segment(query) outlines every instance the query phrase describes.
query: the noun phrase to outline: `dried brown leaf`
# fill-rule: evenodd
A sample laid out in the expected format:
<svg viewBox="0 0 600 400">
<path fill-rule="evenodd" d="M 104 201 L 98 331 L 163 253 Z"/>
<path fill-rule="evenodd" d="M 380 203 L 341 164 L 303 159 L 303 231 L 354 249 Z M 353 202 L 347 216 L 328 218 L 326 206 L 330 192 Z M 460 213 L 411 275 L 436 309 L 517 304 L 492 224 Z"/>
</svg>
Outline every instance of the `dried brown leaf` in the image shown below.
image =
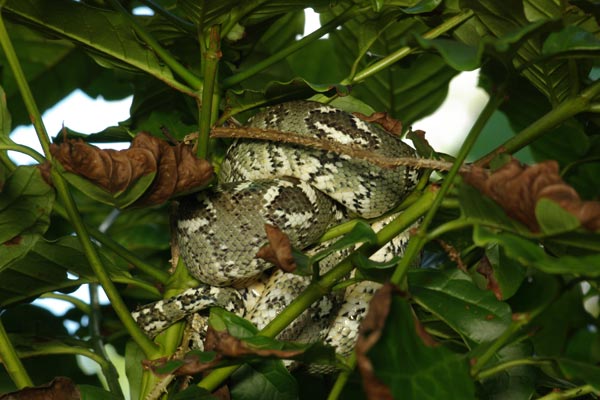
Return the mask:
<svg viewBox="0 0 600 400">
<path fill-rule="evenodd" d="M 377 343 L 382 334 L 391 305 L 392 295 L 394 288 L 392 284 L 386 283 L 376 292 L 370 303 L 368 312 L 360 326 L 356 349 L 357 365 L 362 378 L 364 390 L 369 400 L 392 400 L 393 398 L 389 388 L 376 377 L 372 363 L 367 354 L 370 349 Z"/>
<path fill-rule="evenodd" d="M 52 143 L 51 150 L 53 155 L 63 166 L 68 171 L 79 175 L 89 180 L 113 194 L 125 191 L 141 177 L 156 171 L 156 176 L 149 189 L 135 204 L 136 206 L 161 204 L 176 194 L 190 191 L 209 182 L 212 177 L 213 169 L 209 162 L 196 158 L 191 146 L 182 143 L 172 146 L 167 142 L 142 131 L 132 141 L 130 148 L 125 150 L 104 150 L 88 144 L 79 139 L 73 140 L 67 140 L 59 145 Z"/>
<path fill-rule="evenodd" d="M 0 400 L 79 400 L 81 397 L 79 390 L 75 384 L 70 378 L 64 377 L 55 377 L 50 383 L 35 387 L 29 387 L 13 392 L 0 395 Z"/>
<path fill-rule="evenodd" d="M 558 162 L 552 160 L 529 166 L 524 166 L 514 159 L 493 173 L 476 166 L 461 174 L 465 181 L 475 187 L 500 205 L 508 215 L 524 224 L 532 231 L 538 232 L 540 228 L 535 215 L 535 208 L 538 201 L 543 198 L 553 201 L 577 218 L 584 227 L 592 231 L 600 231 L 600 202 L 588 201 L 583 201 L 575 190 L 561 179 L 559 172 Z"/>
<path fill-rule="evenodd" d="M 475 269 L 478 273 L 485 277 L 487 283 L 486 288 L 492 292 L 498 300 L 502 300 L 503 296 L 502 291 L 496 278 L 495 278 L 493 269 L 491 263 L 487 257 L 483 257 L 479 263 L 478 267 Z"/>
<path fill-rule="evenodd" d="M 291 243 L 287 235 L 277 227 L 269 224 L 264 225 L 265 230 L 269 244 L 266 245 L 260 248 L 256 255 L 257 258 L 260 258 L 272 263 L 287 272 L 293 272 L 296 268 L 296 264 L 293 257 Z"/>
<path fill-rule="evenodd" d="M 252 356 L 286 358 L 291 358 L 303 354 L 304 350 L 289 350 L 267 349 L 262 349 L 249 347 L 245 342 L 231 335 L 226 331 L 219 331 L 209 328 L 207 331 L 207 337 L 205 341 L 209 345 L 211 350 L 216 352 L 220 355 L 227 357 L 236 358 L 244 356 Z"/>
<path fill-rule="evenodd" d="M 376 112 L 368 116 L 358 112 L 354 112 L 353 115 L 364 121 L 369 122 L 376 123 L 380 125 L 387 131 L 393 134 L 398 135 L 402 134 L 402 122 L 393 118 L 386 112 Z"/>
</svg>

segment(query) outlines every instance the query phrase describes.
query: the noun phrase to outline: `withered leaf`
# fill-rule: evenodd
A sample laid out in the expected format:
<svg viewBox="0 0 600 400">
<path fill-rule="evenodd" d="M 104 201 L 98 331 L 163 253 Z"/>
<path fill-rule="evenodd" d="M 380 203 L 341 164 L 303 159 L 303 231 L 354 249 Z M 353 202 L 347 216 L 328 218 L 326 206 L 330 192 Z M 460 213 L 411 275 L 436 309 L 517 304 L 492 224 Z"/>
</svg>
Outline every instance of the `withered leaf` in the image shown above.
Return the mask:
<svg viewBox="0 0 600 400">
<path fill-rule="evenodd" d="M 79 400 L 81 397 L 79 390 L 73 381 L 67 377 L 56 377 L 50 383 L 35 387 L 29 387 L 13 392 L 0 395 L 0 400 Z"/>
<path fill-rule="evenodd" d="M 113 194 L 123 192 L 133 185 L 141 177 L 156 171 L 155 179 L 142 197 L 135 202 L 133 206 L 149 206 L 163 203 L 174 195 L 192 190 L 209 182 L 213 174 L 212 166 L 205 160 L 196 159 L 192 146 L 180 143 L 173 147 L 167 142 L 145 132 L 141 132 L 133 139 L 129 149 L 119 151 L 110 149 L 104 150 L 88 144 L 79 139 L 67 140 L 59 145 L 51 144 L 51 151 L 56 160 L 60 162 L 66 171 L 82 176 L 104 189 Z"/>
<path fill-rule="evenodd" d="M 487 257 L 483 257 L 479 263 L 478 267 L 476 269 L 477 272 L 485 277 L 487 284 L 486 289 L 491 290 L 492 292 L 498 300 L 502 300 L 503 296 L 502 291 L 496 278 L 491 264 Z"/>
<path fill-rule="evenodd" d="M 257 258 L 260 258 L 272 263 L 287 272 L 294 272 L 297 266 L 292 254 L 292 247 L 288 236 L 277 227 L 269 224 L 264 225 L 265 230 L 269 244 L 266 245 L 260 248 L 256 255 Z"/>
<path fill-rule="evenodd" d="M 514 159 L 492 173 L 475 165 L 468 171 L 462 173 L 465 181 L 499 204 L 509 216 L 521 222 L 534 232 L 540 232 L 540 227 L 535 214 L 535 209 L 539 200 L 543 198 L 551 200 L 576 217 L 584 227 L 592 231 L 600 231 L 600 202 L 592 201 L 583 201 L 575 190 L 561 179 L 559 172 L 558 162 L 552 160 L 546 161 L 530 166 L 524 166 Z"/>
<path fill-rule="evenodd" d="M 376 123 L 380 125 L 387 131 L 393 134 L 398 135 L 402 134 L 402 122 L 391 117 L 388 113 L 384 112 L 376 112 L 368 116 L 358 112 L 354 112 L 353 115 L 359 118 L 364 121 Z"/>
<path fill-rule="evenodd" d="M 267 349 L 249 347 L 245 342 L 233 336 L 226 331 L 217 331 L 209 327 L 207 334 L 206 342 L 210 344 L 212 350 L 223 356 L 227 357 L 236 358 L 244 356 L 276 357 L 279 358 L 292 358 L 302 354 L 305 351 L 301 349 L 293 350 Z"/>
<path fill-rule="evenodd" d="M 364 390 L 369 400 L 392 400 L 393 396 L 389 388 L 376 377 L 372 363 L 367 354 L 370 349 L 376 344 L 381 337 L 390 308 L 394 288 L 392 284 L 386 283 L 376 292 L 370 303 L 368 312 L 360 326 L 358 338 L 356 345 L 357 366 L 362 378 Z"/>
</svg>

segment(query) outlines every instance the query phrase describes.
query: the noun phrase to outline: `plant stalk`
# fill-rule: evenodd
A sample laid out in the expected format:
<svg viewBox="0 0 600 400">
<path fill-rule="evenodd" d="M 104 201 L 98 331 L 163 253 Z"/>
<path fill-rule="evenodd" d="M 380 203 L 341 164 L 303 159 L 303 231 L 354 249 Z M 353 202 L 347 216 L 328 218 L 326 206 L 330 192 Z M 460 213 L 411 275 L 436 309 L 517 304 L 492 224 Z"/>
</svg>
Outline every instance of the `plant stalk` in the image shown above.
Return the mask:
<svg viewBox="0 0 600 400">
<path fill-rule="evenodd" d="M 264 328 L 258 333 L 263 336 L 274 337 L 284 329 L 296 318 L 313 303 L 329 292 L 334 285 L 354 268 L 352 261 L 353 255 L 349 255 L 332 269 L 326 273 L 317 281 L 310 284 L 307 288 Z M 406 229 L 423 215 L 431 206 L 437 196 L 436 191 L 430 190 L 423 193 L 420 199 L 409 207 L 397 218 L 380 230 L 377 234 L 377 242 L 373 244 L 363 244 L 357 251 L 367 256 L 373 253 L 379 248 Z M 231 366 L 214 370 L 197 385 L 212 392 L 232 373 L 239 367 Z"/>
<path fill-rule="evenodd" d="M 559 105 L 498 147 L 494 150 L 485 155 L 475 162 L 475 164 L 483 167 L 487 166 L 492 159 L 498 155 L 505 153 L 512 154 L 533 142 L 545 134 L 551 129 L 562 123 L 568 119 L 582 112 L 588 111 L 593 100 L 600 95 L 600 81 L 597 81 L 582 92 L 576 96 L 568 99 L 559 104 Z"/>
<path fill-rule="evenodd" d="M 223 80 L 222 86 L 225 90 L 253 76 L 272 65 L 284 59 L 303 47 L 315 41 L 324 35 L 328 33 L 356 15 L 358 11 L 349 12 L 355 7 L 350 7 L 321 27 L 310 34 L 288 46 L 284 49 L 254 64 L 247 69 L 229 77 Z"/>
<path fill-rule="evenodd" d="M 203 84 L 202 80 L 186 68 L 175 59 L 172 54 L 165 49 L 150 33 L 135 20 L 134 16 L 129 13 L 121 4 L 118 0 L 109 0 L 113 7 L 126 17 L 135 31 L 140 37 L 164 62 L 170 68 L 195 90 L 199 90 L 202 88 Z"/>
<path fill-rule="evenodd" d="M 213 106 L 217 77 L 219 61 L 221 57 L 220 44 L 220 27 L 214 24 L 209 31 L 208 46 L 205 52 L 203 52 L 204 77 L 204 87 L 202 91 L 201 103 L 199 106 L 200 110 L 199 123 L 199 130 L 197 142 L 197 157 L 201 159 L 207 159 L 209 151 L 210 132 L 211 126 L 214 120 Z M 205 45 L 201 42 L 201 46 Z"/>
<path fill-rule="evenodd" d="M 4 365 L 8 374 L 18 389 L 20 389 L 33 386 L 33 383 L 23 365 L 8 336 L 1 319 L 0 320 L 0 360 Z"/>
<path fill-rule="evenodd" d="M 360 71 L 353 76 L 341 82 L 344 85 L 351 85 L 360 82 L 369 77 L 389 67 L 393 64 L 407 56 L 416 50 L 416 47 L 404 46 L 393 53 L 380 60 Z M 428 39 L 433 39 L 453 29 L 473 16 L 473 10 L 467 9 L 447 20 L 435 28 L 423 34 L 423 38 Z"/>
<path fill-rule="evenodd" d="M 92 242 L 65 181 L 56 168 L 52 168 L 51 173 L 52 180 L 59 197 L 64 204 L 68 215 L 89 262 L 93 270 L 108 296 L 115 311 L 133 338 L 148 355 L 152 354 L 156 347 L 153 343 L 137 325 L 133 319 L 106 271 Z M 47 160 L 52 164 L 53 158 L 50 149 L 50 141 L 37 106 L 34 99 L 5 27 L 3 19 L 0 14 L 0 42 L 14 75 L 24 102 L 33 124 Z"/>
<path fill-rule="evenodd" d="M 438 194 L 435 198 L 431 207 L 426 214 L 415 235 L 409 242 L 404 254 L 391 278 L 391 283 L 398 285 L 402 284 L 413 259 L 417 256 L 428 239 L 427 230 L 443 200 L 453 184 L 454 180 L 461 168 L 476 140 L 492 115 L 504 99 L 503 91 L 499 88 L 490 98 L 467 135 L 453 165 L 440 188 Z"/>
</svg>

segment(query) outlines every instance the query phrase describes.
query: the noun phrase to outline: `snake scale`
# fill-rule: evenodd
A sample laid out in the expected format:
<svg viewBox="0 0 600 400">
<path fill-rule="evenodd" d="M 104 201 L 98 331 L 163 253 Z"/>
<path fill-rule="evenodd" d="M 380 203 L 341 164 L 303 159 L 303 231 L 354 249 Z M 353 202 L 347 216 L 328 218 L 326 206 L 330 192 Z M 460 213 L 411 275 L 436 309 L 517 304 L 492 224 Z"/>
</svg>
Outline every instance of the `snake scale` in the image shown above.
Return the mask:
<svg viewBox="0 0 600 400">
<path fill-rule="evenodd" d="M 310 278 L 277 270 L 273 272 L 271 264 L 254 256 L 267 241 L 264 223 L 276 226 L 288 235 L 294 248 L 307 249 L 330 227 L 350 217 L 376 218 L 384 214 L 402 201 L 415 185 L 418 178 L 417 170 L 406 167 L 384 169 L 365 161 L 323 150 L 275 142 L 240 139 L 230 147 L 221 165 L 216 189 L 188 197 L 179 202 L 177 213 L 177 241 L 181 255 L 190 273 L 201 282 L 199 287 L 186 290 L 177 296 L 142 307 L 132 314 L 149 335 L 155 335 L 177 320 L 212 306 L 221 306 L 248 319 L 260 328 L 264 327 L 310 283 Z M 249 127 L 289 132 L 348 145 L 388 157 L 415 157 L 412 148 L 376 124 L 369 123 L 349 113 L 324 104 L 306 101 L 295 101 L 272 106 L 258 113 L 248 121 Z M 301 315 L 279 335 L 279 339 L 305 341 L 320 339 L 337 347 L 340 353 L 350 352 L 356 337 L 358 325 L 378 284 L 366 280 L 346 289 L 345 293 L 325 296 Z M 402 252 L 407 238 L 401 235 L 373 256 L 381 260 Z M 320 265 L 323 272 L 337 261 L 332 257 Z"/>
</svg>

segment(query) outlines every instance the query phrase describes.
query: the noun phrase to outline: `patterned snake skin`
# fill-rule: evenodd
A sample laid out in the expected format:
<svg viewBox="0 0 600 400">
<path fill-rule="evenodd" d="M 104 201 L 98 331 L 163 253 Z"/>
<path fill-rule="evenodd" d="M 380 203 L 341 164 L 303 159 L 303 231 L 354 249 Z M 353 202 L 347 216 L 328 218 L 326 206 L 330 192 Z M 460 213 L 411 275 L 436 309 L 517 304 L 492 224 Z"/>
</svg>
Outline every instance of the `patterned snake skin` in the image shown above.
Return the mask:
<svg viewBox="0 0 600 400">
<path fill-rule="evenodd" d="M 278 271 L 270 272 L 272 265 L 254 256 L 267 241 L 264 229 L 265 222 L 276 226 L 288 235 L 294 247 L 304 249 L 313 244 L 329 228 L 351 215 L 366 218 L 379 217 L 401 202 L 412 189 L 418 178 L 417 171 L 407 168 L 383 169 L 364 161 L 322 150 L 268 141 L 239 140 L 230 149 L 221 166 L 218 189 L 181 200 L 178 209 L 177 239 L 181 255 L 190 273 L 202 283 L 200 287 L 188 290 L 175 297 L 144 306 L 132 314 L 149 335 L 155 335 L 177 320 L 212 306 L 220 306 L 245 317 L 262 329 L 310 283 L 310 278 Z M 295 133 L 350 145 L 388 157 L 414 157 L 414 150 L 378 125 L 368 123 L 344 111 L 315 102 L 290 102 L 271 107 L 255 115 L 247 126 Z M 345 294 L 326 296 L 301 315 L 278 338 L 304 341 L 320 339 L 337 347 L 342 354 L 350 351 L 356 338 L 356 329 L 378 284 L 371 282 L 362 282 L 347 289 Z M 401 235 L 372 257 L 381 260 L 403 252 L 407 237 Z M 327 262 L 332 266 L 337 261 L 333 258 Z M 328 269 L 327 265 L 321 265 L 322 271 Z"/>
</svg>

